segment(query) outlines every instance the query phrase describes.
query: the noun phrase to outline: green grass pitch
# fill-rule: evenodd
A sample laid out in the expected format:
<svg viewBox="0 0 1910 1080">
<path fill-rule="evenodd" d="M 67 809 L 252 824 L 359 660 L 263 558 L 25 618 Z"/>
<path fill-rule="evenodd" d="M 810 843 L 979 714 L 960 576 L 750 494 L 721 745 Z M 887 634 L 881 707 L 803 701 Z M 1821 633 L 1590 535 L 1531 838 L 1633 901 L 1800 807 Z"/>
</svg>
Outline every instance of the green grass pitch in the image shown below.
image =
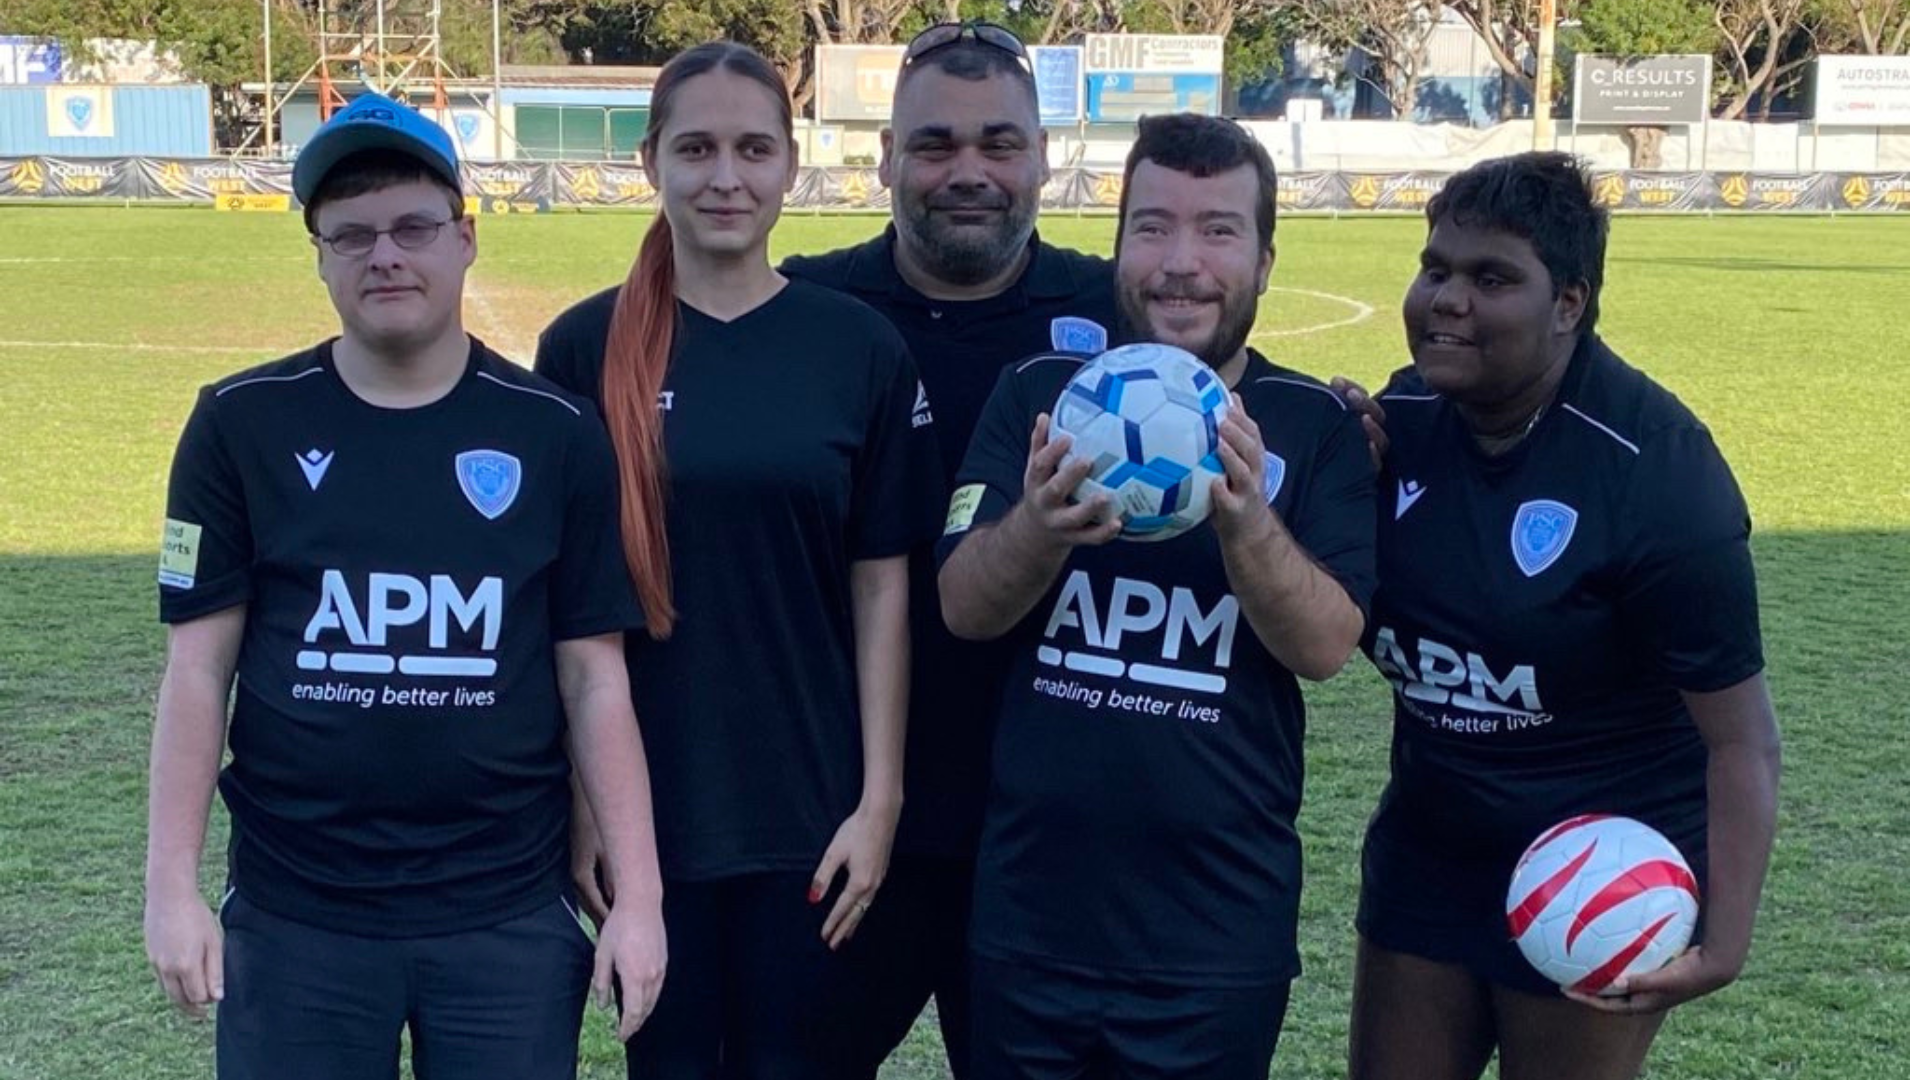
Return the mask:
<svg viewBox="0 0 1910 1080">
<path fill-rule="evenodd" d="M 0 208 L 0 946 L 0 1080 L 209 1076 L 212 1030 L 172 1015 L 146 969 L 140 936 L 146 748 L 164 637 L 154 618 L 154 565 L 169 454 L 199 384 L 306 345 L 327 332 L 333 320 L 296 217 L 150 209 Z M 1883 1077 L 1901 1075 L 1910 1047 L 1910 697 L 1899 683 L 1910 663 L 1910 461 L 1899 429 L 1910 393 L 1910 220 L 1627 217 L 1615 224 L 1603 327 L 1616 349 L 1681 395 L 1712 426 L 1753 507 L 1769 672 L 1787 745 L 1780 832 L 1753 957 L 1740 983 L 1673 1016 L 1652 1059 L 1652 1078 Z M 1387 716 L 1383 683 L 1359 660 L 1311 696 L 1302 942 L 1307 965 L 1273 1071 L 1282 1078 L 1342 1076 L 1358 842 L 1386 766 Z M 1422 230 L 1412 219 L 1283 221 L 1278 262 L 1254 343 L 1290 367 L 1375 381 L 1404 360 L 1397 310 Z M 484 219 L 466 313 L 472 331 L 523 359 L 543 322 L 571 301 L 621 279 L 647 219 L 619 214 Z M 774 236 L 778 254 L 852 243 L 879 228 L 878 218 L 789 217 Z M 884 1075 L 892 1080 L 940 1078 L 937 1037 L 924 1023 Z M 585 1076 L 622 1077 L 622 1058 L 597 1013 L 586 1019 Z M 1111 248 L 1110 219 L 1055 217 L 1047 236 L 1094 251 Z M 217 886 L 221 821 L 207 863 L 207 893 Z"/>
</svg>

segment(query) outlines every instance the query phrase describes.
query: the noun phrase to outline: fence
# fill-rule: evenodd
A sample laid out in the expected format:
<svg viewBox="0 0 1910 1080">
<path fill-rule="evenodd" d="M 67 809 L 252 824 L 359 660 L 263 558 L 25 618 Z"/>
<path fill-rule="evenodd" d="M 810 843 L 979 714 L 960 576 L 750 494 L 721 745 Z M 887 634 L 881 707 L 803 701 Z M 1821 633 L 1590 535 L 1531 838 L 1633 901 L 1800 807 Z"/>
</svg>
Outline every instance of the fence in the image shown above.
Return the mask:
<svg viewBox="0 0 1910 1080">
<path fill-rule="evenodd" d="M 290 163 L 225 159 L 0 157 L 0 200 L 85 199 L 209 203 L 221 209 L 289 210 L 292 206 Z M 1817 172 L 1811 173 L 1602 171 L 1594 174 L 1598 201 L 1613 209 L 1678 212 L 1889 212 L 1910 210 L 1910 172 Z M 629 163 L 465 162 L 464 189 L 475 210 L 487 213 L 545 212 L 555 208 L 628 207 L 654 209 L 658 198 L 639 167 Z M 1423 171 L 1296 171 L 1281 175 L 1278 198 L 1282 211 L 1347 213 L 1420 210 L 1445 182 L 1449 172 Z M 875 211 L 888 209 L 888 194 L 872 168 L 804 167 L 785 205 L 794 210 Z M 1041 196 L 1044 210 L 1083 212 L 1110 210 L 1118 205 L 1122 186 L 1119 169 L 1057 168 Z"/>
</svg>

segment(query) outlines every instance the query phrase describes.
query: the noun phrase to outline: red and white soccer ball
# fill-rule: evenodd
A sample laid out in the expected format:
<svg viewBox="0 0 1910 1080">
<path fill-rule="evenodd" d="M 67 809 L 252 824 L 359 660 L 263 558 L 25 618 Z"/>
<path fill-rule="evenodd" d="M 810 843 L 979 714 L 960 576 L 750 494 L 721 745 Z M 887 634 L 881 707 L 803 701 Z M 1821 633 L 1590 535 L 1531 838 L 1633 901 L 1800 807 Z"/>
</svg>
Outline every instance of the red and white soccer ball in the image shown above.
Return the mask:
<svg viewBox="0 0 1910 1080">
<path fill-rule="evenodd" d="M 1631 818 L 1587 814 L 1566 820 L 1541 834 L 1528 848 L 1514 869 L 1506 901 L 1509 928 L 1523 955 L 1540 972 L 1566 989 L 1593 995 L 1604 993 L 1616 980 L 1659 969 L 1688 946 L 1700 910 L 1696 879 L 1675 845 L 1653 828 Z"/>
</svg>

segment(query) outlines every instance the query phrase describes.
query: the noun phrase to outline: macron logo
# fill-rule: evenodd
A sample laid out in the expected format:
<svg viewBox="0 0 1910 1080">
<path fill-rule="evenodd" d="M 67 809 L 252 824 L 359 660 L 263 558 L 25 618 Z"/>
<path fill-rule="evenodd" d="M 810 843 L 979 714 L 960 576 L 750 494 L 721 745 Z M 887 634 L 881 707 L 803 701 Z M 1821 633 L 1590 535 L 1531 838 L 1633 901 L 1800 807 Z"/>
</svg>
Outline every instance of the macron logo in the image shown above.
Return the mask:
<svg viewBox="0 0 1910 1080">
<path fill-rule="evenodd" d="M 1425 493 L 1426 487 L 1417 481 L 1400 480 L 1397 491 L 1395 520 L 1399 520 Z"/>
<path fill-rule="evenodd" d="M 911 423 L 913 427 L 918 428 L 932 423 L 932 414 L 925 386 L 918 381 L 918 390 L 912 410 Z"/>
<path fill-rule="evenodd" d="M 317 490 L 334 458 L 335 452 L 326 452 L 322 454 L 317 448 L 313 448 L 301 455 L 294 456 L 312 491 Z"/>
</svg>

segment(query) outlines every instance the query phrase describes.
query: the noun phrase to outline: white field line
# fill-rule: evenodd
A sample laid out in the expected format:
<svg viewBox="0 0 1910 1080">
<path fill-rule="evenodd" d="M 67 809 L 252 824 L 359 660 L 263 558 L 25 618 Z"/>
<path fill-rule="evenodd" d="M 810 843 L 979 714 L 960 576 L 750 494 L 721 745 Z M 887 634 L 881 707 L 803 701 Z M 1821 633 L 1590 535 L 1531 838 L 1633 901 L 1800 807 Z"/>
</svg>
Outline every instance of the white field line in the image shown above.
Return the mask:
<svg viewBox="0 0 1910 1080">
<path fill-rule="evenodd" d="M 248 354 L 260 356 L 261 361 L 295 352 L 306 346 L 275 347 L 225 346 L 189 344 L 166 344 L 135 342 L 105 342 L 65 340 L 51 341 L 0 339 L 0 350 L 24 350 L 59 349 L 108 351 L 187 353 Z"/>
<path fill-rule="evenodd" d="M 534 358 L 536 343 L 535 335 L 525 336 L 514 321 L 501 317 L 491 302 L 480 272 L 475 268 L 465 276 L 464 309 L 467 319 L 467 330 L 485 342 L 495 351 L 518 364 L 528 366 Z"/>
<path fill-rule="evenodd" d="M 1298 336 L 1321 332 L 1357 324 L 1371 318 L 1375 312 L 1374 307 L 1356 299 L 1331 293 L 1305 289 L 1275 286 L 1269 286 L 1267 291 L 1306 296 L 1329 301 L 1344 305 L 1352 310 L 1352 315 L 1339 320 L 1297 328 L 1272 330 L 1259 330 L 1250 335 L 1250 339 Z"/>
</svg>

